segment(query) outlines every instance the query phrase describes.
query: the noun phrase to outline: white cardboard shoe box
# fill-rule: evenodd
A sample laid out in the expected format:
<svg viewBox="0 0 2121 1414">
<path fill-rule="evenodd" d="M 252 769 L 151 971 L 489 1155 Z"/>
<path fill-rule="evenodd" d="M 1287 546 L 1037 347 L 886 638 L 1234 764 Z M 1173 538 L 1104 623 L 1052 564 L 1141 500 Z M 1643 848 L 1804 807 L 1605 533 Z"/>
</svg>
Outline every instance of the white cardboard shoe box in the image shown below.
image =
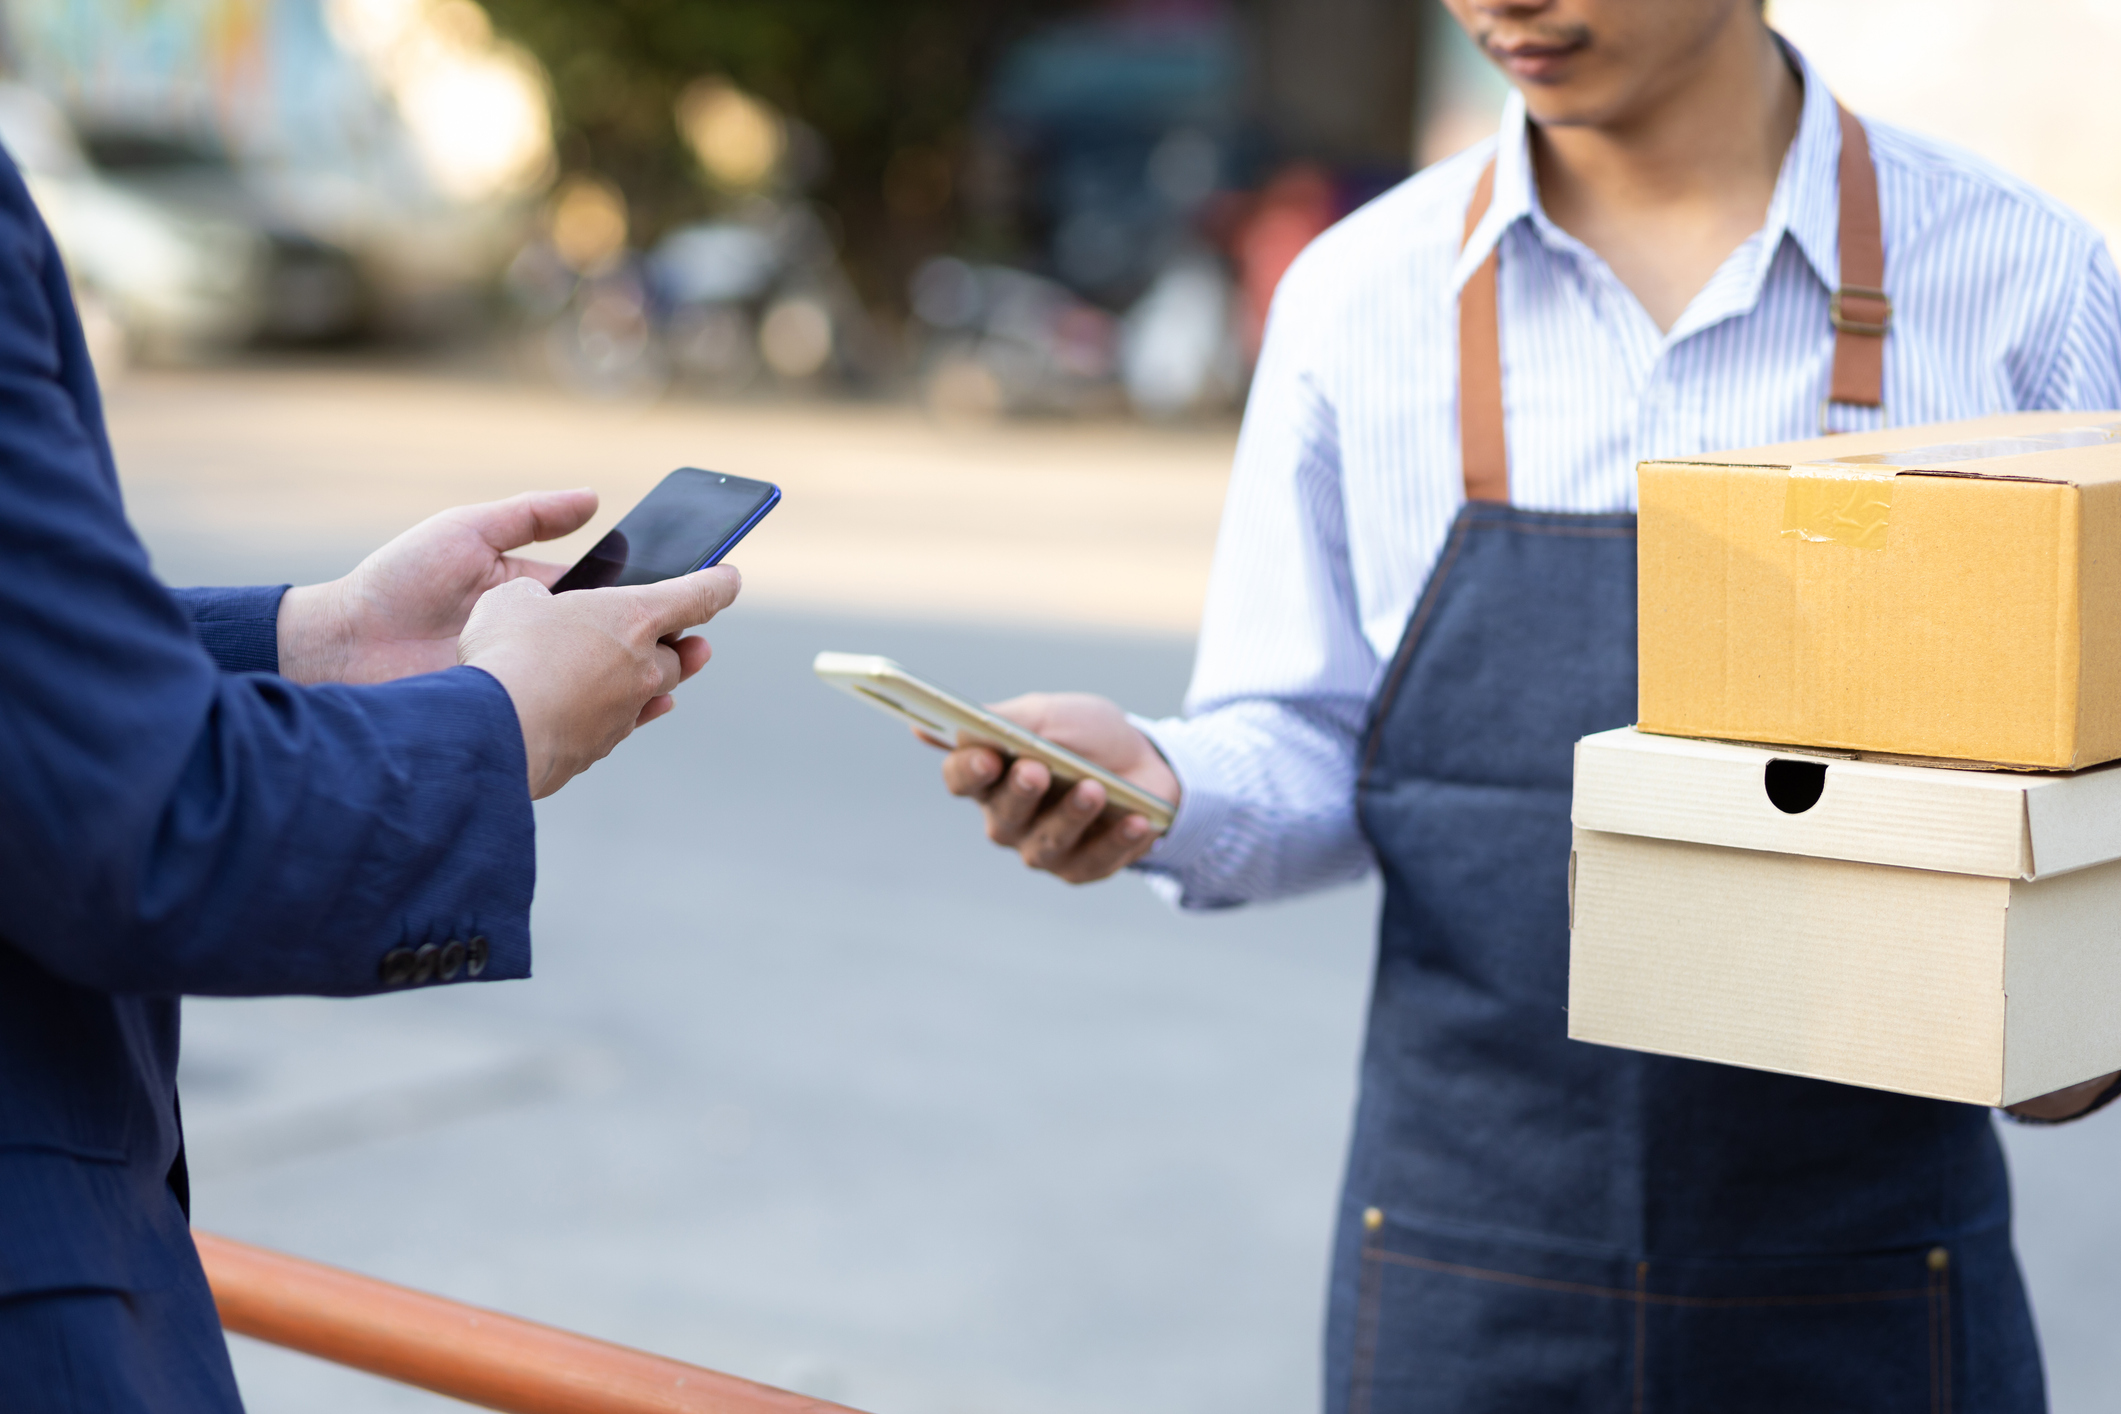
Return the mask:
<svg viewBox="0 0 2121 1414">
<path fill-rule="evenodd" d="M 1574 789 L 1568 1034 L 1574 1039 L 1984 1105 L 2008 1105 L 2121 1069 L 2121 764 L 2064 775 L 1917 767 L 1618 730 L 1578 742 Z"/>
</svg>

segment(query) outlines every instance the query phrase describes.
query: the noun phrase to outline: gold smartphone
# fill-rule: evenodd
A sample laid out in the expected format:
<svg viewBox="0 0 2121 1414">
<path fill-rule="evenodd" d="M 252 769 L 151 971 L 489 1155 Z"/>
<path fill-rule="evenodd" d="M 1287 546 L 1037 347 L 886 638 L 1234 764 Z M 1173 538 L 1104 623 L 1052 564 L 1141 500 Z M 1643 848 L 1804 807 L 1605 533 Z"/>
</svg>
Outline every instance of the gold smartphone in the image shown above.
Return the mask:
<svg viewBox="0 0 2121 1414">
<path fill-rule="evenodd" d="M 1043 762 L 1057 781 L 1071 783 L 1086 779 L 1097 780 L 1104 788 L 1112 808 L 1145 816 L 1158 833 L 1169 831 L 1175 807 L 1105 769 L 1040 736 L 918 678 L 887 657 L 823 651 L 814 658 L 813 669 L 825 683 L 907 722 L 939 742 L 980 743 L 993 747 L 1009 760 L 1026 757 Z"/>
</svg>

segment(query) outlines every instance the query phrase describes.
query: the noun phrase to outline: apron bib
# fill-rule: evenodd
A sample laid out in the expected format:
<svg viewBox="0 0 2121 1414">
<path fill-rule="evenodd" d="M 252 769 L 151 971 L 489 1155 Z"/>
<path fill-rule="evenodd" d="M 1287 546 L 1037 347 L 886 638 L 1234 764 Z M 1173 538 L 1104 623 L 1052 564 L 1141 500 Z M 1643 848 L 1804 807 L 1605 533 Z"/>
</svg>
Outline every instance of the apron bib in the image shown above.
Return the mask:
<svg viewBox="0 0 2121 1414">
<path fill-rule="evenodd" d="M 1971 1414 L 2045 1407 L 2035 1336 L 2010 1244 L 2007 1174 L 1986 1109 L 1572 1042 L 1565 1037 L 1573 742 L 1635 720 L 1635 517 L 1537 513 L 1508 505 L 1493 252 L 1461 296 L 1461 419 L 1468 495 L 1373 704 L 1356 803 L 1386 886 L 1357 1117 L 1336 1246 L 1327 1338 L 1329 1414 L 1545 1414 L 1579 1410 L 1647 1414 Z M 1843 276 L 1870 277 L 1837 295 L 1834 400 L 1877 405 L 1884 324 L 1875 183 L 1861 126 L 1843 113 Z M 1488 204 L 1492 166 L 1476 190 L 1467 236 Z"/>
</svg>

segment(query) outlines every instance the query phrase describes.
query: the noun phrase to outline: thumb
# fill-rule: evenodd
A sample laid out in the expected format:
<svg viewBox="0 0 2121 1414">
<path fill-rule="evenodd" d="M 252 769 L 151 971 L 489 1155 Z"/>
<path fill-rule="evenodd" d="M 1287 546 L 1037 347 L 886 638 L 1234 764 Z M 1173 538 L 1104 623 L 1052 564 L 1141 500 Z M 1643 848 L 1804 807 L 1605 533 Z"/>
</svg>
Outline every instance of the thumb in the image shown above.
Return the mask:
<svg viewBox="0 0 2121 1414">
<path fill-rule="evenodd" d="M 586 489 L 559 491 L 526 492 L 501 500 L 456 508 L 443 514 L 473 528 L 493 550 L 505 552 L 536 542 L 556 539 L 582 527 L 594 515 L 598 502 L 596 492 Z"/>
<path fill-rule="evenodd" d="M 522 612 L 536 612 L 523 602 L 533 597 L 549 599 L 550 593 L 541 582 L 529 577 L 518 577 L 503 582 L 484 592 L 473 605 L 458 639 L 457 654 L 459 663 L 472 663 L 491 647 L 496 636 L 505 636 L 510 625 L 519 623 Z"/>
<path fill-rule="evenodd" d="M 532 597 L 550 598 L 550 591 L 537 579 L 527 576 L 519 576 L 503 582 L 485 591 L 473 605 L 460 640 L 460 655 L 466 640 L 477 640 L 483 637 L 483 630 L 492 626 L 498 614 L 504 622 L 511 616 L 513 604 Z"/>
<path fill-rule="evenodd" d="M 734 566 L 722 565 L 650 584 L 615 591 L 640 597 L 646 607 L 658 639 L 707 622 L 736 599 L 741 587 L 741 576 Z"/>
<path fill-rule="evenodd" d="M 1018 696 L 1004 701 L 986 704 L 986 710 L 1032 732 L 1042 735 L 1051 735 L 1052 702 L 1050 694 L 1034 692 Z"/>
<path fill-rule="evenodd" d="M 550 598 L 552 593 L 541 581 L 531 576 L 517 576 L 493 587 L 480 596 L 480 602 L 490 599 L 500 603 L 533 597 Z"/>
</svg>

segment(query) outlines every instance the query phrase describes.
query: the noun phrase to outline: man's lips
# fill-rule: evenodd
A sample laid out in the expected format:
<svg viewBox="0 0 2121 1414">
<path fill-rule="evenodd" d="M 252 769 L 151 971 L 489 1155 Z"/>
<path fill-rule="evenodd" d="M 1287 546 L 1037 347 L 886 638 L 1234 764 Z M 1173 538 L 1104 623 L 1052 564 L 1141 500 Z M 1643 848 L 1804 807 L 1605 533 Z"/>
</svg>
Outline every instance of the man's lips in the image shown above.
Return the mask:
<svg viewBox="0 0 2121 1414">
<path fill-rule="evenodd" d="M 1568 62 L 1587 47 L 1586 40 L 1537 41 L 1529 40 L 1503 41 L 1488 37 L 1484 45 L 1491 56 L 1511 74 L 1526 81 L 1537 82 L 1558 77 Z"/>
</svg>

